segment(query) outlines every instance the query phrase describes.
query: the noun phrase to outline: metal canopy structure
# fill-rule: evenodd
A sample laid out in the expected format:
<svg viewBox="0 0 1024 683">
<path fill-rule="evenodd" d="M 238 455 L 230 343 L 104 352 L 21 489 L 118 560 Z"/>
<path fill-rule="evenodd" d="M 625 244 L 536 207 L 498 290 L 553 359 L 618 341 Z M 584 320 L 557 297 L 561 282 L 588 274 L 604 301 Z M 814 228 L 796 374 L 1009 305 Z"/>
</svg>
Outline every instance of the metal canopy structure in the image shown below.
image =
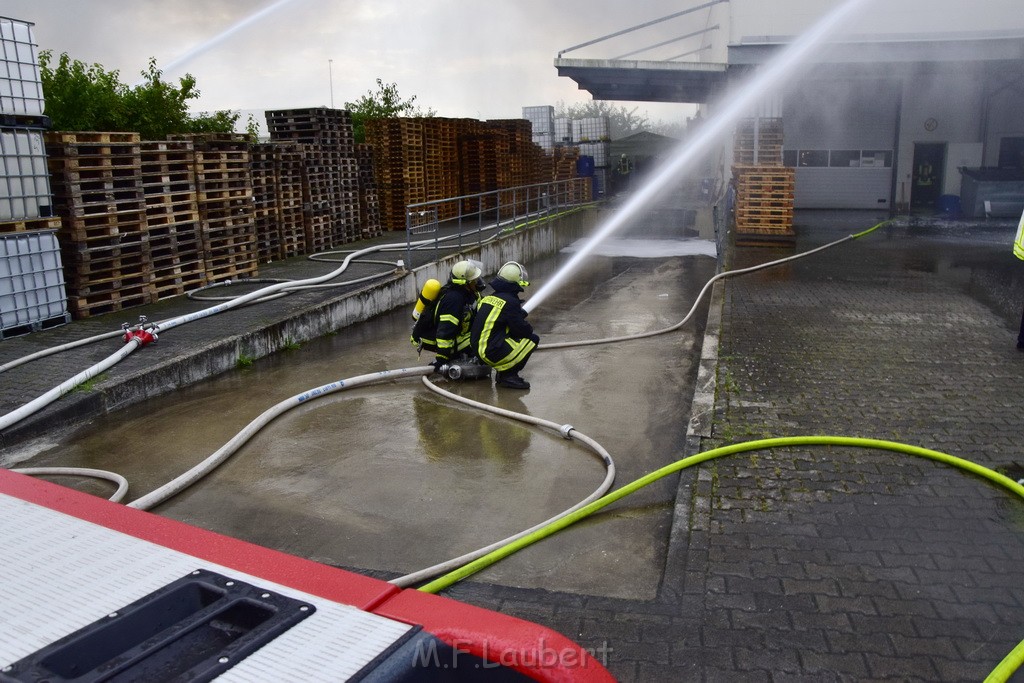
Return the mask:
<svg viewBox="0 0 1024 683">
<path fill-rule="evenodd" d="M 697 103 L 707 103 L 726 88 L 730 70 L 733 78 L 740 71 L 761 65 L 791 41 L 791 37 L 766 36 L 728 47 L 729 64 L 611 59 L 573 59 L 557 58 L 554 62 L 559 75 L 575 80 L 581 90 L 588 90 L 595 100 Z M 819 61 L 835 74 L 841 69 L 851 76 L 857 73 L 903 73 L 907 65 L 915 65 L 919 68 L 954 63 L 988 62 L 1002 67 L 1007 73 L 1016 74 L 1024 58 L 1024 37 L 1015 32 L 990 32 L 984 35 L 963 34 L 926 39 L 922 37 L 892 36 L 886 38 L 835 44 L 824 51 Z"/>
<path fill-rule="evenodd" d="M 727 47 L 726 63 L 676 60 L 708 50 L 707 38 L 721 27 L 708 21 L 704 28 L 623 53 L 616 57 L 601 59 L 565 58 L 566 53 L 588 47 L 684 16 L 711 9 L 726 0 L 710 0 L 702 4 L 561 50 L 554 61 L 558 75 L 576 81 L 580 90 L 589 91 L 594 100 L 687 103 L 697 104 L 708 103 L 725 90 L 729 81 L 764 63 L 793 40 L 793 36 L 751 36 Z M 843 42 L 829 46 L 819 57 L 820 64 L 843 70 L 852 77 L 858 72 L 874 73 L 913 66 L 918 69 L 948 63 L 986 62 L 1001 66 L 1011 73 L 1017 73 L 1024 58 L 1024 38 L 1018 29 L 967 33 L 891 34 L 880 36 L 848 36 Z M 623 58 L 702 36 L 701 46 L 662 60 L 631 60 Z"/>
<path fill-rule="evenodd" d="M 577 82 L 579 89 L 589 91 L 595 100 L 615 100 L 657 102 L 702 103 L 708 102 L 725 87 L 727 79 L 727 64 L 665 62 L 661 61 L 573 59 L 557 58 L 554 62 L 560 76 L 568 77 Z"/>
<path fill-rule="evenodd" d="M 718 23 L 633 50 L 609 59 L 568 59 L 564 57 L 566 53 L 590 46 L 687 15 L 710 9 L 729 0 L 710 0 L 702 4 L 561 50 L 554 63 L 559 75 L 576 81 L 580 90 L 588 90 L 595 100 L 615 100 L 657 102 L 706 103 L 725 86 L 727 65 L 692 62 L 686 63 L 672 61 L 710 49 L 706 44 L 664 60 L 628 60 L 624 58 L 700 36 L 704 38 L 720 29 Z"/>
</svg>

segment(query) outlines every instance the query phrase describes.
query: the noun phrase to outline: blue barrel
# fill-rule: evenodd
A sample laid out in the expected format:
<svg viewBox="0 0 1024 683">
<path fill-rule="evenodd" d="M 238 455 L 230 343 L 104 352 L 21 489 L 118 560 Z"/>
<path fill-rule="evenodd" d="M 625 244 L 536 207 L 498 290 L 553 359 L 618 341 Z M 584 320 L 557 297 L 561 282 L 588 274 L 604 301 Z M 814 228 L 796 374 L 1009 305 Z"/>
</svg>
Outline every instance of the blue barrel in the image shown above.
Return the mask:
<svg viewBox="0 0 1024 683">
<path fill-rule="evenodd" d="M 939 213 L 951 218 L 958 218 L 962 217 L 962 211 L 960 197 L 956 195 L 941 195 L 937 202 L 937 206 Z"/>
<path fill-rule="evenodd" d="M 589 177 L 594 175 L 595 164 L 594 163 L 594 156 L 583 155 L 583 156 L 578 157 L 576 164 L 577 175 L 580 177 Z"/>
</svg>

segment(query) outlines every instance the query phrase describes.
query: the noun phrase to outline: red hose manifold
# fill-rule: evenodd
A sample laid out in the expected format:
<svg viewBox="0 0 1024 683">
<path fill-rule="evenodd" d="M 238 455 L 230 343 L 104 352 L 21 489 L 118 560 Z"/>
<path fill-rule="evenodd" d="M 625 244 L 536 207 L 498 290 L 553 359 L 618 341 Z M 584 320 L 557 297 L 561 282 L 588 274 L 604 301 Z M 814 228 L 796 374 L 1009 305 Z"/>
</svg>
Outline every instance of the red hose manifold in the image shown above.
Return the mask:
<svg viewBox="0 0 1024 683">
<path fill-rule="evenodd" d="M 144 346 L 157 341 L 156 329 L 155 328 L 151 331 L 144 329 L 132 330 L 126 329 L 123 338 L 125 343 L 129 343 L 131 340 L 135 339 L 139 340 L 139 345 Z"/>
</svg>

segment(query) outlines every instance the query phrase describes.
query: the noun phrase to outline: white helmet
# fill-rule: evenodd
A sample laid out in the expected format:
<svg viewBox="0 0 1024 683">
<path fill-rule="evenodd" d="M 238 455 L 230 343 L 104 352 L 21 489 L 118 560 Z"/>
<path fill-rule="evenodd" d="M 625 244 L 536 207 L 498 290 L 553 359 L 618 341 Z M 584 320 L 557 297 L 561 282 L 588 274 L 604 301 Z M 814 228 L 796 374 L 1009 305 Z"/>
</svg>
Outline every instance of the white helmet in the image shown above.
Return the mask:
<svg viewBox="0 0 1024 683">
<path fill-rule="evenodd" d="M 497 277 L 508 282 L 514 282 L 525 288 L 529 285 L 527 270 L 520 264 L 513 261 L 509 261 L 502 266 L 497 273 Z"/>
<path fill-rule="evenodd" d="M 458 285 L 465 285 L 479 279 L 482 273 L 482 266 L 473 260 L 464 260 L 456 263 L 452 266 L 450 278 L 452 283 Z"/>
</svg>

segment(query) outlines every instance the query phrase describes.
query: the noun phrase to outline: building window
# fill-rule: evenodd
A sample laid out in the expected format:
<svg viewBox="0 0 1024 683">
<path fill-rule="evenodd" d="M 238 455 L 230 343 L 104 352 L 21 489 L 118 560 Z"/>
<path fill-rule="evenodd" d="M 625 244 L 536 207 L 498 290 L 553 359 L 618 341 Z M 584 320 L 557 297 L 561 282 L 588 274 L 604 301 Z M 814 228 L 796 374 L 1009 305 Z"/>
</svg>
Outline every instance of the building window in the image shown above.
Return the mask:
<svg viewBox="0 0 1024 683">
<path fill-rule="evenodd" d="M 800 167 L 827 167 L 829 158 L 829 150 L 800 150 L 798 155 Z"/>
<path fill-rule="evenodd" d="M 861 164 L 861 150 L 831 150 L 830 157 L 829 166 L 838 168 L 859 167 Z"/>
<path fill-rule="evenodd" d="M 783 165 L 789 167 L 817 167 L 850 168 L 860 167 L 871 168 L 892 168 L 893 154 L 892 150 L 815 150 L 785 149 L 782 155 Z"/>
<path fill-rule="evenodd" d="M 885 167 L 892 167 L 893 154 L 891 150 L 862 150 L 861 166 L 878 168 Z"/>
</svg>

